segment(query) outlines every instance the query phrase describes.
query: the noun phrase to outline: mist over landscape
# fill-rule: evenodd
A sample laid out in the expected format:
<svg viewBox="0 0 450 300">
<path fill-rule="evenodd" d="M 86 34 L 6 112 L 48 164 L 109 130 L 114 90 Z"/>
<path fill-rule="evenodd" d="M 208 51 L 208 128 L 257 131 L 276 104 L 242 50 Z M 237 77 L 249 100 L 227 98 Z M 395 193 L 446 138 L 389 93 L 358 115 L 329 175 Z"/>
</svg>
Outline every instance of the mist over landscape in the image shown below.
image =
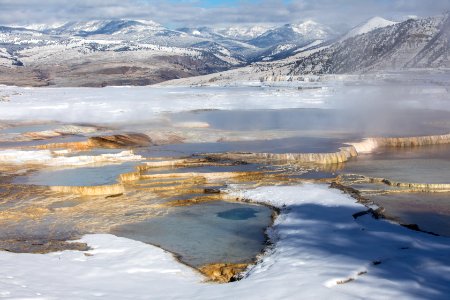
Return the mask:
<svg viewBox="0 0 450 300">
<path fill-rule="evenodd" d="M 188 0 L 90 0 L 0 0 L 0 298 L 11 299 L 376 299 L 448 299 L 450 294 L 450 67 L 450 0 L 351 0 Z"/>
</svg>

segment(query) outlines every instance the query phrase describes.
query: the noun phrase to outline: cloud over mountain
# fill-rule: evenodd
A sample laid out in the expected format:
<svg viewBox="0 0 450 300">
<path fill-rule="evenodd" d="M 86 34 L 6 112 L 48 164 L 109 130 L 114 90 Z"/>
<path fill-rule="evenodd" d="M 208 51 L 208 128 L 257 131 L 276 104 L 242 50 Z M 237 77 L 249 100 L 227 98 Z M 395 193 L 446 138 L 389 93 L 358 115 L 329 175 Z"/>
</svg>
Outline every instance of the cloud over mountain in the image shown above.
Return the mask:
<svg viewBox="0 0 450 300">
<path fill-rule="evenodd" d="M 121 18 L 144 19 L 151 19 L 170 27 L 181 26 L 192 26 L 218 24 L 271 23 L 285 24 L 308 19 L 313 19 L 328 25 L 347 23 L 351 27 L 374 15 L 378 15 L 392 19 L 401 18 L 408 15 L 416 15 L 420 16 L 438 14 L 450 9 L 450 0 L 411 0 L 407 1 L 401 0 L 337 0 L 333 1 L 325 0 L 283 0 L 223 1 L 215 1 L 213 6 L 210 1 L 188 1 L 180 0 L 164 1 L 142 0 L 80 0 L 76 1 L 68 0 L 0 0 L 0 24 L 15 24 L 88 20 L 93 19 L 117 19 Z M 352 21 L 344 17 L 352 14 Z"/>
</svg>

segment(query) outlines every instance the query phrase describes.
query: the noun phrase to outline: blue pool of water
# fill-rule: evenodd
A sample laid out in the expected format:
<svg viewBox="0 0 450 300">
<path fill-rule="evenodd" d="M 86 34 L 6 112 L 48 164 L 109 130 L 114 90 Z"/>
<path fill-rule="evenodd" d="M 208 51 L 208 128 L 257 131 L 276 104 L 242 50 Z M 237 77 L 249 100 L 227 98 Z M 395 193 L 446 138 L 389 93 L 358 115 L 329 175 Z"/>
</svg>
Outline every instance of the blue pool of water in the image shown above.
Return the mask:
<svg viewBox="0 0 450 300">
<path fill-rule="evenodd" d="M 261 252 L 264 247 L 265 239 L 264 231 L 271 224 L 271 209 L 263 206 L 240 203 L 231 203 L 219 201 L 190 206 L 171 208 L 168 214 L 160 217 L 154 217 L 142 222 L 118 226 L 113 229 L 112 234 L 156 245 L 179 255 L 183 262 L 196 267 L 212 263 L 251 263 L 257 254 Z"/>
</svg>

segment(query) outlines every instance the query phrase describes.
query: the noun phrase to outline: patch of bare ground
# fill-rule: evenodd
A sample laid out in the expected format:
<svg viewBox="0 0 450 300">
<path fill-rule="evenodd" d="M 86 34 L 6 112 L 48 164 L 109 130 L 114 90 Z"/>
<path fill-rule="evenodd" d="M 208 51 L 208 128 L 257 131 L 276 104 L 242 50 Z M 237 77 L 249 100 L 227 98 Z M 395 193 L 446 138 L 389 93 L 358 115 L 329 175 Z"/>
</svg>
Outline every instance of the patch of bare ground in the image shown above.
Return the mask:
<svg viewBox="0 0 450 300">
<path fill-rule="evenodd" d="M 67 250 L 88 251 L 90 249 L 86 243 L 74 242 L 58 240 L 29 240 L 12 239 L 8 240 L 0 240 L 0 250 L 5 251 L 17 253 L 29 253 L 42 254 Z"/>
</svg>

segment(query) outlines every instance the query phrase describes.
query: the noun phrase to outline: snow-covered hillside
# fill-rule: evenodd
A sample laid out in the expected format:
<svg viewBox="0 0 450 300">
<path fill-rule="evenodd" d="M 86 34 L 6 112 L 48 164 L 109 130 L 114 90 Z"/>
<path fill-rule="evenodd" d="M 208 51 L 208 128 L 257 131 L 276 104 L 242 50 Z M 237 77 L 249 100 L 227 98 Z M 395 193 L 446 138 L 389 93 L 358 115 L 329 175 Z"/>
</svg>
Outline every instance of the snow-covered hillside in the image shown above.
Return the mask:
<svg viewBox="0 0 450 300">
<path fill-rule="evenodd" d="M 331 73 L 354 73 L 375 72 L 381 70 L 396 70 L 408 68 L 435 68 L 450 67 L 450 46 L 449 42 L 450 14 L 446 14 L 440 17 L 412 20 L 412 19 L 390 26 L 373 30 L 365 34 L 355 36 L 335 44 L 328 48 L 297 61 L 289 73 L 298 75 L 308 73 L 316 74 Z"/>
<path fill-rule="evenodd" d="M 0 48 L 0 66 L 10 66 L 12 63 L 12 58 L 10 54 L 4 48 Z"/>
<path fill-rule="evenodd" d="M 98 86 L 102 85 L 149 84 L 175 78 L 205 74 L 225 70 L 243 63 L 241 57 L 235 55 L 225 47 L 219 49 L 212 47 L 196 47 L 196 45 L 207 40 L 183 32 L 171 30 L 151 21 L 119 20 L 105 21 L 71 22 L 63 24 L 51 24 L 47 26 L 41 24 L 22 27 L 0 27 L 0 42 L 3 46 L 0 58 L 0 66 L 7 69 L 0 70 L 0 82 L 8 84 L 27 85 L 85 85 Z"/>
<path fill-rule="evenodd" d="M 144 20 L 93 20 L 76 22 L 6 26 L 0 27 L 0 44 L 3 49 L 0 56 L 0 83 L 20 85 L 65 85 L 74 86 L 134 85 L 151 84 L 175 78 L 195 76 L 224 71 L 256 61 L 277 59 L 287 57 L 306 42 L 317 38 L 326 39 L 328 35 L 323 25 L 310 21 L 295 25 L 287 25 L 276 28 L 264 25 L 211 28 L 206 27 L 172 30 L 152 21 Z M 288 39 L 286 35 L 278 36 L 274 33 L 288 30 L 291 35 Z M 260 36 L 265 42 L 259 45 L 253 44 Z"/>
<path fill-rule="evenodd" d="M 363 23 L 355 27 L 342 37 L 341 40 L 342 41 L 355 36 L 367 33 L 376 29 L 386 27 L 397 24 L 398 22 L 391 21 L 383 18 L 381 17 L 374 17 Z"/>
</svg>

